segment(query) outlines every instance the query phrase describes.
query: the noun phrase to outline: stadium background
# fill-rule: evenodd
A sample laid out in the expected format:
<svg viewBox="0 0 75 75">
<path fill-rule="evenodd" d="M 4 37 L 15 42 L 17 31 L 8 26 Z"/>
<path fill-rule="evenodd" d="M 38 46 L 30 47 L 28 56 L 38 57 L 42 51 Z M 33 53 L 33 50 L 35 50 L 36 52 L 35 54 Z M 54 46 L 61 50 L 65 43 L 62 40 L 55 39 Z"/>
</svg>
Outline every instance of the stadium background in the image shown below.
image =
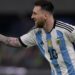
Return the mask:
<svg viewBox="0 0 75 75">
<path fill-rule="evenodd" d="M 0 75 L 50 75 L 50 69 L 49 64 L 44 58 L 39 51 L 37 47 L 37 46 L 32 47 L 27 49 L 23 48 L 17 49 L 19 48 L 14 48 L 6 46 L 7 45 L 0 44 Z M 33 5 L 35 0 L 0 0 L 0 33 L 5 35 L 8 36 L 18 37 L 26 33 L 34 26 L 34 22 L 31 19 L 32 10 L 34 5 Z M 75 0 L 51 0 L 55 7 L 55 18 L 69 23 L 75 25 Z"/>
</svg>

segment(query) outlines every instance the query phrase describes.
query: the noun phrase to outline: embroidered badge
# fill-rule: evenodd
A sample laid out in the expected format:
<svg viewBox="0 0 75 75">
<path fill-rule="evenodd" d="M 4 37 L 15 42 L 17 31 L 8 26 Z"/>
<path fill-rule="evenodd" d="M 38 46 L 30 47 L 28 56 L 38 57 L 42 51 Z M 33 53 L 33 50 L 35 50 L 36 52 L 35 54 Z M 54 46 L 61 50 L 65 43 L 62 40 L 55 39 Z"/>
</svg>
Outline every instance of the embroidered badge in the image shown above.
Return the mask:
<svg viewBox="0 0 75 75">
<path fill-rule="evenodd" d="M 60 39 L 57 38 L 56 42 L 58 43 L 56 44 L 60 44 L 61 40 L 60 42 Z"/>
<path fill-rule="evenodd" d="M 51 40 L 47 40 L 48 46 L 51 47 L 52 45 L 52 44 Z"/>
</svg>

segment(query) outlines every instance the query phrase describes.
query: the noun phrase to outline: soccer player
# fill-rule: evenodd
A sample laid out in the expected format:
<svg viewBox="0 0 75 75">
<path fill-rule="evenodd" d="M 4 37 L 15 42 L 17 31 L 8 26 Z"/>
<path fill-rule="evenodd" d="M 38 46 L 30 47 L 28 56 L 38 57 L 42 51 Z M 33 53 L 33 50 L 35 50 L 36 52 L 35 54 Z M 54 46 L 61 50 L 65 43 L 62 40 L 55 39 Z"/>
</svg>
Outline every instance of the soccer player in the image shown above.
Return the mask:
<svg viewBox="0 0 75 75">
<path fill-rule="evenodd" d="M 10 37 L 5 36 L 1 34 L 0 35 L 0 42 L 5 43 L 3 44 L 9 45 L 15 47 L 22 47 L 22 46 L 26 47 L 30 47 L 36 45 L 38 46 L 40 51 L 41 51 L 43 55 L 48 61 L 51 67 L 51 72 L 50 72 L 51 74 L 49 75 L 75 75 L 75 50 L 72 43 L 75 41 L 75 27 L 67 23 L 57 20 L 55 20 L 53 16 L 54 16 L 54 7 L 52 3 L 50 1 L 46 0 L 40 0 L 36 1 L 34 6 L 33 11 L 31 18 L 34 19 L 35 23 L 35 27 L 30 31 L 26 34 L 22 35 L 20 38 Z"/>
</svg>

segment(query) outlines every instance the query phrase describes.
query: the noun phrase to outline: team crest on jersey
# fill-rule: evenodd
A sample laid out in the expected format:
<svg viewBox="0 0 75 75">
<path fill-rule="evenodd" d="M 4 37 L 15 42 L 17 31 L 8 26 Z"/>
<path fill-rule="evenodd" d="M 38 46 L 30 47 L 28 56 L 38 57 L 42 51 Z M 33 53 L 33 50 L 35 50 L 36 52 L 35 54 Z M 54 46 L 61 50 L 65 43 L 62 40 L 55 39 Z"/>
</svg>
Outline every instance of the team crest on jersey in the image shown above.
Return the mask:
<svg viewBox="0 0 75 75">
<path fill-rule="evenodd" d="M 56 41 L 58 45 L 59 43 L 60 45 L 60 39 L 58 37 Z"/>
<path fill-rule="evenodd" d="M 51 40 L 47 40 L 47 43 L 50 48 L 52 45 L 52 44 Z"/>
</svg>

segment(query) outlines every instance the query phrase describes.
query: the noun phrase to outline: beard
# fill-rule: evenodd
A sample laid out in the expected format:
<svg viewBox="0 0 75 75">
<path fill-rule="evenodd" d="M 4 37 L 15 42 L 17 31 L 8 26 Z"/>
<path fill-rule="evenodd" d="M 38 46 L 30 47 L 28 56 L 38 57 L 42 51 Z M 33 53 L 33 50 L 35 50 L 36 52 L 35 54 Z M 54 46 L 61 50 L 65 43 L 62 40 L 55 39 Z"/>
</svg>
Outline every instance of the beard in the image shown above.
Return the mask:
<svg viewBox="0 0 75 75">
<path fill-rule="evenodd" d="M 36 21 L 35 24 L 37 28 L 43 28 L 45 24 L 45 20 L 41 20 L 43 19 Z"/>
</svg>

